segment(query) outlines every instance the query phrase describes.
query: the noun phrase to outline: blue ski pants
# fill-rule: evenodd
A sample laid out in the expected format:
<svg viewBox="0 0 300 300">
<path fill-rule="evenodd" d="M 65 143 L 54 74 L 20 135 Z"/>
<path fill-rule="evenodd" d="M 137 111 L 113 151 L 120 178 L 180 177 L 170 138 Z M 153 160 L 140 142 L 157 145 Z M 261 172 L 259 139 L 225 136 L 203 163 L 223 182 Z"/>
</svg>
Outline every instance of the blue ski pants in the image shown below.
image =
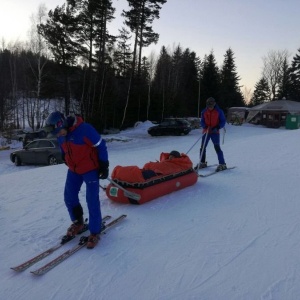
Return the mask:
<svg viewBox="0 0 300 300">
<path fill-rule="evenodd" d="M 86 200 L 89 213 L 89 229 L 92 234 L 96 234 L 100 233 L 101 229 L 102 218 L 100 205 L 99 192 L 99 182 L 98 171 L 94 170 L 80 175 L 68 170 L 65 186 L 64 194 L 64 198 L 65 204 L 68 210 L 71 220 L 73 221 L 77 220 L 74 214 L 74 208 L 80 206 L 79 197 L 79 192 L 84 181 L 86 185 Z"/>
<path fill-rule="evenodd" d="M 206 148 L 208 144 L 209 140 L 211 140 L 214 145 L 214 147 L 218 157 L 219 164 L 225 164 L 224 156 L 220 146 L 220 134 L 218 133 L 207 133 L 205 134 L 203 134 L 202 139 L 200 151 L 200 156 L 201 162 L 205 162 L 206 160 Z M 201 156 L 202 153 L 202 158 Z"/>
</svg>

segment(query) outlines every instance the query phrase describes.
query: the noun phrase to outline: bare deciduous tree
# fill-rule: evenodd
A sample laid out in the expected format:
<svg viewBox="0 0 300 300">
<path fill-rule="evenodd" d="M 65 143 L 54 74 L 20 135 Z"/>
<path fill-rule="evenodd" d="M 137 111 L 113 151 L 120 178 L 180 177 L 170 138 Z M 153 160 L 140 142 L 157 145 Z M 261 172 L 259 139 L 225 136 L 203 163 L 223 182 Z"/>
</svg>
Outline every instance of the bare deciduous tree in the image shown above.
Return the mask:
<svg viewBox="0 0 300 300">
<path fill-rule="evenodd" d="M 276 51 L 273 50 L 268 52 L 267 56 L 263 57 L 263 66 L 262 77 L 264 77 L 267 81 L 270 88 L 272 101 L 273 100 L 275 100 L 280 83 L 283 67 L 284 63 L 287 59 L 289 56 L 288 50 Z"/>
<path fill-rule="evenodd" d="M 49 107 L 42 107 L 46 102 L 41 100 L 41 93 L 43 82 L 45 75 L 44 69 L 46 65 L 49 55 L 49 51 L 47 47 L 46 42 L 42 35 L 38 31 L 38 26 L 42 24 L 46 20 L 47 16 L 47 12 L 45 4 L 41 4 L 38 8 L 37 13 L 31 16 L 31 27 L 29 31 L 29 42 L 28 47 L 30 51 L 34 54 L 34 60 L 27 59 L 27 62 L 33 75 L 35 84 L 34 91 L 33 89 L 34 94 L 34 98 L 27 102 L 28 104 L 32 106 L 31 109 L 26 109 L 29 114 L 27 118 L 29 124 L 32 129 L 39 129 L 42 125 L 43 120 L 42 118 L 44 114 L 42 113 Z"/>
</svg>

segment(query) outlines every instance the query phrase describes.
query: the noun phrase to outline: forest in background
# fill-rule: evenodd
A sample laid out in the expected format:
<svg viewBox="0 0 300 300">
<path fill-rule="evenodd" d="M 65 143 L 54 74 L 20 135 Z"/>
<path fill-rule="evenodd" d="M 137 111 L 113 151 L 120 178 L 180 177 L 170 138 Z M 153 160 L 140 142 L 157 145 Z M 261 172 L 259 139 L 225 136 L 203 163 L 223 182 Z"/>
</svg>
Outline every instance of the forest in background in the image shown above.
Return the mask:
<svg viewBox="0 0 300 300">
<path fill-rule="evenodd" d="M 239 78 L 233 49 L 229 48 L 224 55 L 224 59 L 219 67 L 215 58 L 213 50 L 201 59 L 192 49 L 180 47 L 180 42 L 171 50 L 163 45 L 157 57 L 152 53 L 147 57 L 143 55 L 143 50 L 159 40 L 159 33 L 153 32 L 152 25 L 159 17 L 159 13 L 166 0 L 127 0 L 129 9 L 121 14 L 124 26 L 120 28 L 118 37 L 111 35 L 108 30 L 108 24 L 116 17 L 112 0 L 67 0 L 65 4 L 47 12 L 43 4 L 33 16 L 29 39 L 26 43 L 7 44 L 3 40 L 0 49 L 0 131 L 15 128 L 24 128 L 26 123 L 34 130 L 41 128 L 46 117 L 54 109 L 50 102 L 54 100 L 64 113 L 76 112 L 82 115 L 86 121 L 91 123 L 101 132 L 108 128 L 124 129 L 139 121 L 151 120 L 160 122 L 164 117 L 199 117 L 208 97 L 214 97 L 224 111 L 233 106 L 252 106 L 268 101 L 284 98 L 300 102 L 300 57 L 297 53 L 290 64 L 288 51 L 270 51 L 263 59 L 263 71 L 255 86 L 253 93 L 239 85 Z"/>
</svg>

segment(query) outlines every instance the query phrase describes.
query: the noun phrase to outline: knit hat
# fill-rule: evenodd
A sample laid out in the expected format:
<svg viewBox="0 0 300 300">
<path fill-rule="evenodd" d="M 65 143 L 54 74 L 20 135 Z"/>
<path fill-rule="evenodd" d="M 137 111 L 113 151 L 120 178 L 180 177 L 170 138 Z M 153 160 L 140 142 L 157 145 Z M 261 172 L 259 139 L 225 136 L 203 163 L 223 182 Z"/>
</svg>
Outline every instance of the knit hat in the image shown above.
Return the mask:
<svg viewBox="0 0 300 300">
<path fill-rule="evenodd" d="M 181 156 L 179 152 L 175 150 L 171 151 L 169 155 L 171 155 L 175 157 L 176 158 L 180 158 Z"/>
<path fill-rule="evenodd" d="M 209 97 L 206 102 L 207 107 L 213 108 L 215 106 L 216 102 L 214 98 L 213 97 Z"/>
</svg>

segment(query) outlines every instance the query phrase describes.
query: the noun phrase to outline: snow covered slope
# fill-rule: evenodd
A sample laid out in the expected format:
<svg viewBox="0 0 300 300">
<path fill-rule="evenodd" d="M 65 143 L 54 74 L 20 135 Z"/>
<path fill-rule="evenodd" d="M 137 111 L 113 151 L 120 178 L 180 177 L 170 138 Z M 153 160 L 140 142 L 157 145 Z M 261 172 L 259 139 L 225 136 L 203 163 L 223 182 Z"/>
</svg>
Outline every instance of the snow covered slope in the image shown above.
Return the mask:
<svg viewBox="0 0 300 300">
<path fill-rule="evenodd" d="M 217 300 L 233 300 L 274 299 L 297 300 L 300 294 L 300 230 L 299 169 L 300 130 L 270 129 L 248 125 L 238 127 L 227 125 L 225 142 L 222 146 L 228 166 L 237 165 L 236 169 L 200 179 L 195 185 L 139 206 L 118 204 L 110 201 L 102 190 L 100 195 L 103 215 L 108 214 L 115 216 L 127 213 L 127 219 L 108 232 L 94 250 L 83 249 L 42 277 L 35 277 L 29 273 L 34 267 L 19 274 L 9 269 L 54 244 L 70 224 L 63 200 L 64 183 L 67 169 L 65 165 L 42 167 L 15 167 L 9 160 L 9 151 L 0 151 L 0 223 L 1 231 L 0 257 L 1 261 L 0 276 L 1 299 L 15 300 L 55 299 L 158 300 L 187 300 L 194 299 Z M 115 165 L 142 165 L 146 162 L 158 159 L 161 152 L 176 150 L 186 153 L 201 135 L 201 130 L 193 130 L 189 135 L 180 137 L 150 137 L 145 130 L 151 125 L 146 122 L 135 128 L 113 136 L 104 136 L 112 141 L 108 143 L 111 171 Z M 40 266 L 76 243 L 73 241 L 36 265 Z M 216 155 L 210 142 L 207 152 L 208 163 L 217 163 Z M 187 153 L 196 165 L 200 142 Z M 87 215 L 84 185 L 79 195 Z M 109 183 L 101 180 L 102 187 Z"/>
</svg>

